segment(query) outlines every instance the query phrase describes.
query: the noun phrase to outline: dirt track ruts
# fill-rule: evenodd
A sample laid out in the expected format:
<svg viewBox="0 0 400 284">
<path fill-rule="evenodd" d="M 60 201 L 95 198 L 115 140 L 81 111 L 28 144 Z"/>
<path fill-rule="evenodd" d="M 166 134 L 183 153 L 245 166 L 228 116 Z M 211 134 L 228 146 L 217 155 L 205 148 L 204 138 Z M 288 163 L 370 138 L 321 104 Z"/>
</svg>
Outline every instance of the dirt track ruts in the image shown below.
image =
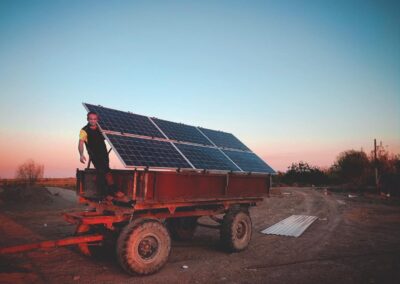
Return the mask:
<svg viewBox="0 0 400 284">
<path fill-rule="evenodd" d="M 273 190 L 272 194 L 256 207 L 251 209 L 254 233 L 249 249 L 240 253 L 228 254 L 220 249 L 218 230 L 199 228 L 194 239 L 189 242 L 173 242 L 170 258 L 165 267 L 157 274 L 145 277 L 130 277 L 121 270 L 112 256 L 107 259 L 91 259 L 80 255 L 74 248 L 59 248 L 44 252 L 36 251 L 0 257 L 0 283 L 8 279 L 10 283 L 187 283 L 213 283 L 218 282 L 243 283 L 397 283 L 399 278 L 400 222 L 400 207 L 378 202 L 372 202 L 361 198 L 353 200 L 342 194 L 325 195 L 323 191 L 299 188 L 282 188 Z M 72 233 L 74 228 L 65 224 L 60 215 L 61 212 L 74 210 L 75 204 L 65 201 L 56 200 L 50 204 L 30 206 L 16 210 L 6 206 L 0 210 L 1 222 L 0 232 L 2 236 L 0 245 L 7 245 L 47 239 L 59 238 Z M 293 214 L 315 215 L 319 217 L 300 238 L 264 235 L 259 231 Z M 187 265 L 189 269 L 182 269 L 182 265 Z"/>
</svg>

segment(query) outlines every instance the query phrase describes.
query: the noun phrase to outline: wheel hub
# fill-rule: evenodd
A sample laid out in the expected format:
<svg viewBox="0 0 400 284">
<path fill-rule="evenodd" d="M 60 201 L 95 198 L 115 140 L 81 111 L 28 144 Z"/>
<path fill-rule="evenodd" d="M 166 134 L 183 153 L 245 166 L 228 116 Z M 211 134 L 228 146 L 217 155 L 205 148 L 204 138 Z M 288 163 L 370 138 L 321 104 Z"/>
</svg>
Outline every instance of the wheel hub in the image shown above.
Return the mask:
<svg viewBox="0 0 400 284">
<path fill-rule="evenodd" d="M 140 257 L 147 260 L 147 259 L 151 259 L 156 253 L 158 249 L 158 243 L 157 239 L 152 236 L 148 236 L 143 239 L 140 242 L 138 246 L 138 252 Z"/>
<path fill-rule="evenodd" d="M 243 222 L 239 222 L 236 227 L 236 237 L 239 239 L 241 239 L 245 236 L 246 232 L 246 224 Z"/>
</svg>

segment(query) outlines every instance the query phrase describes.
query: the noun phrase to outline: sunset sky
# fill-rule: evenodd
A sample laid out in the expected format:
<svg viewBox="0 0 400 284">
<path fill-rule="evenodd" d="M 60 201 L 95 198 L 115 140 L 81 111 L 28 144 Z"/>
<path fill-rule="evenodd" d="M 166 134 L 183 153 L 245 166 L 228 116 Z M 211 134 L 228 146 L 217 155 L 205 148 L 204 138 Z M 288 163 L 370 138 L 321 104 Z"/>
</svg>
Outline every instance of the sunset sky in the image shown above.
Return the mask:
<svg viewBox="0 0 400 284">
<path fill-rule="evenodd" d="M 45 177 L 73 177 L 77 167 L 81 167 L 77 147 L 79 130 L 87 123 L 82 101 L 193 125 L 232 132 L 276 170 L 286 170 L 291 163 L 302 160 L 321 167 L 329 167 L 341 151 L 352 149 L 371 151 L 375 137 L 392 152 L 400 153 L 400 1 L 0 1 L 0 178 L 14 177 L 16 167 L 29 158 L 45 165 Z M 110 166 L 121 167 L 114 156 Z"/>
</svg>

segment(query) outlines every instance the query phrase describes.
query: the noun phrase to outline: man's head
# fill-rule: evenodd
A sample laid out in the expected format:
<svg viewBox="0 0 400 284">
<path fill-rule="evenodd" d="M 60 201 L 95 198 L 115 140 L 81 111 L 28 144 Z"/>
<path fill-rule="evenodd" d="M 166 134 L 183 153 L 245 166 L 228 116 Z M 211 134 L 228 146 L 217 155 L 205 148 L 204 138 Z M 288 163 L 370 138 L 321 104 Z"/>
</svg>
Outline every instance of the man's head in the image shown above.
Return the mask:
<svg viewBox="0 0 400 284">
<path fill-rule="evenodd" d="M 89 122 L 90 126 L 97 126 L 98 119 L 99 117 L 97 113 L 93 111 L 91 111 L 87 113 L 87 121 Z"/>
</svg>

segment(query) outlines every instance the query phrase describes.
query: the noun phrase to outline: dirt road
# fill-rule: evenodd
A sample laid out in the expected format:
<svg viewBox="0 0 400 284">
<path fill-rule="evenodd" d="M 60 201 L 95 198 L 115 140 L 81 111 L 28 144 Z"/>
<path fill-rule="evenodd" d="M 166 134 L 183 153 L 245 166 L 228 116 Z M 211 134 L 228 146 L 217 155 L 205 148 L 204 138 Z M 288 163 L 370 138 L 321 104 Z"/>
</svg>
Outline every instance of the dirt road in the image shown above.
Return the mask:
<svg viewBox="0 0 400 284">
<path fill-rule="evenodd" d="M 170 258 L 165 267 L 157 274 L 145 277 L 130 277 L 121 270 L 112 256 L 107 259 L 92 259 L 82 256 L 74 248 L 61 248 L 44 251 L 35 251 L 0 257 L 0 283 L 213 283 L 217 282 L 236 283 L 399 283 L 400 275 L 400 206 L 392 202 L 370 197 L 349 198 L 344 194 L 333 194 L 325 195 L 323 191 L 301 188 L 282 188 L 273 190 L 273 194 L 258 206 L 251 209 L 254 233 L 250 246 L 245 252 L 228 254 L 220 249 L 218 231 L 199 227 L 193 242 L 173 242 Z M 47 192 L 48 196 L 42 200 L 20 204 L 3 202 L 0 206 L 0 246 L 64 237 L 73 233 L 74 227 L 63 222 L 60 213 L 78 209 L 76 204 L 63 198 L 59 195 L 54 196 Z M 265 235 L 259 231 L 293 214 L 303 214 L 319 216 L 318 220 L 299 238 Z M 183 269 L 183 264 L 189 268 Z"/>
</svg>

